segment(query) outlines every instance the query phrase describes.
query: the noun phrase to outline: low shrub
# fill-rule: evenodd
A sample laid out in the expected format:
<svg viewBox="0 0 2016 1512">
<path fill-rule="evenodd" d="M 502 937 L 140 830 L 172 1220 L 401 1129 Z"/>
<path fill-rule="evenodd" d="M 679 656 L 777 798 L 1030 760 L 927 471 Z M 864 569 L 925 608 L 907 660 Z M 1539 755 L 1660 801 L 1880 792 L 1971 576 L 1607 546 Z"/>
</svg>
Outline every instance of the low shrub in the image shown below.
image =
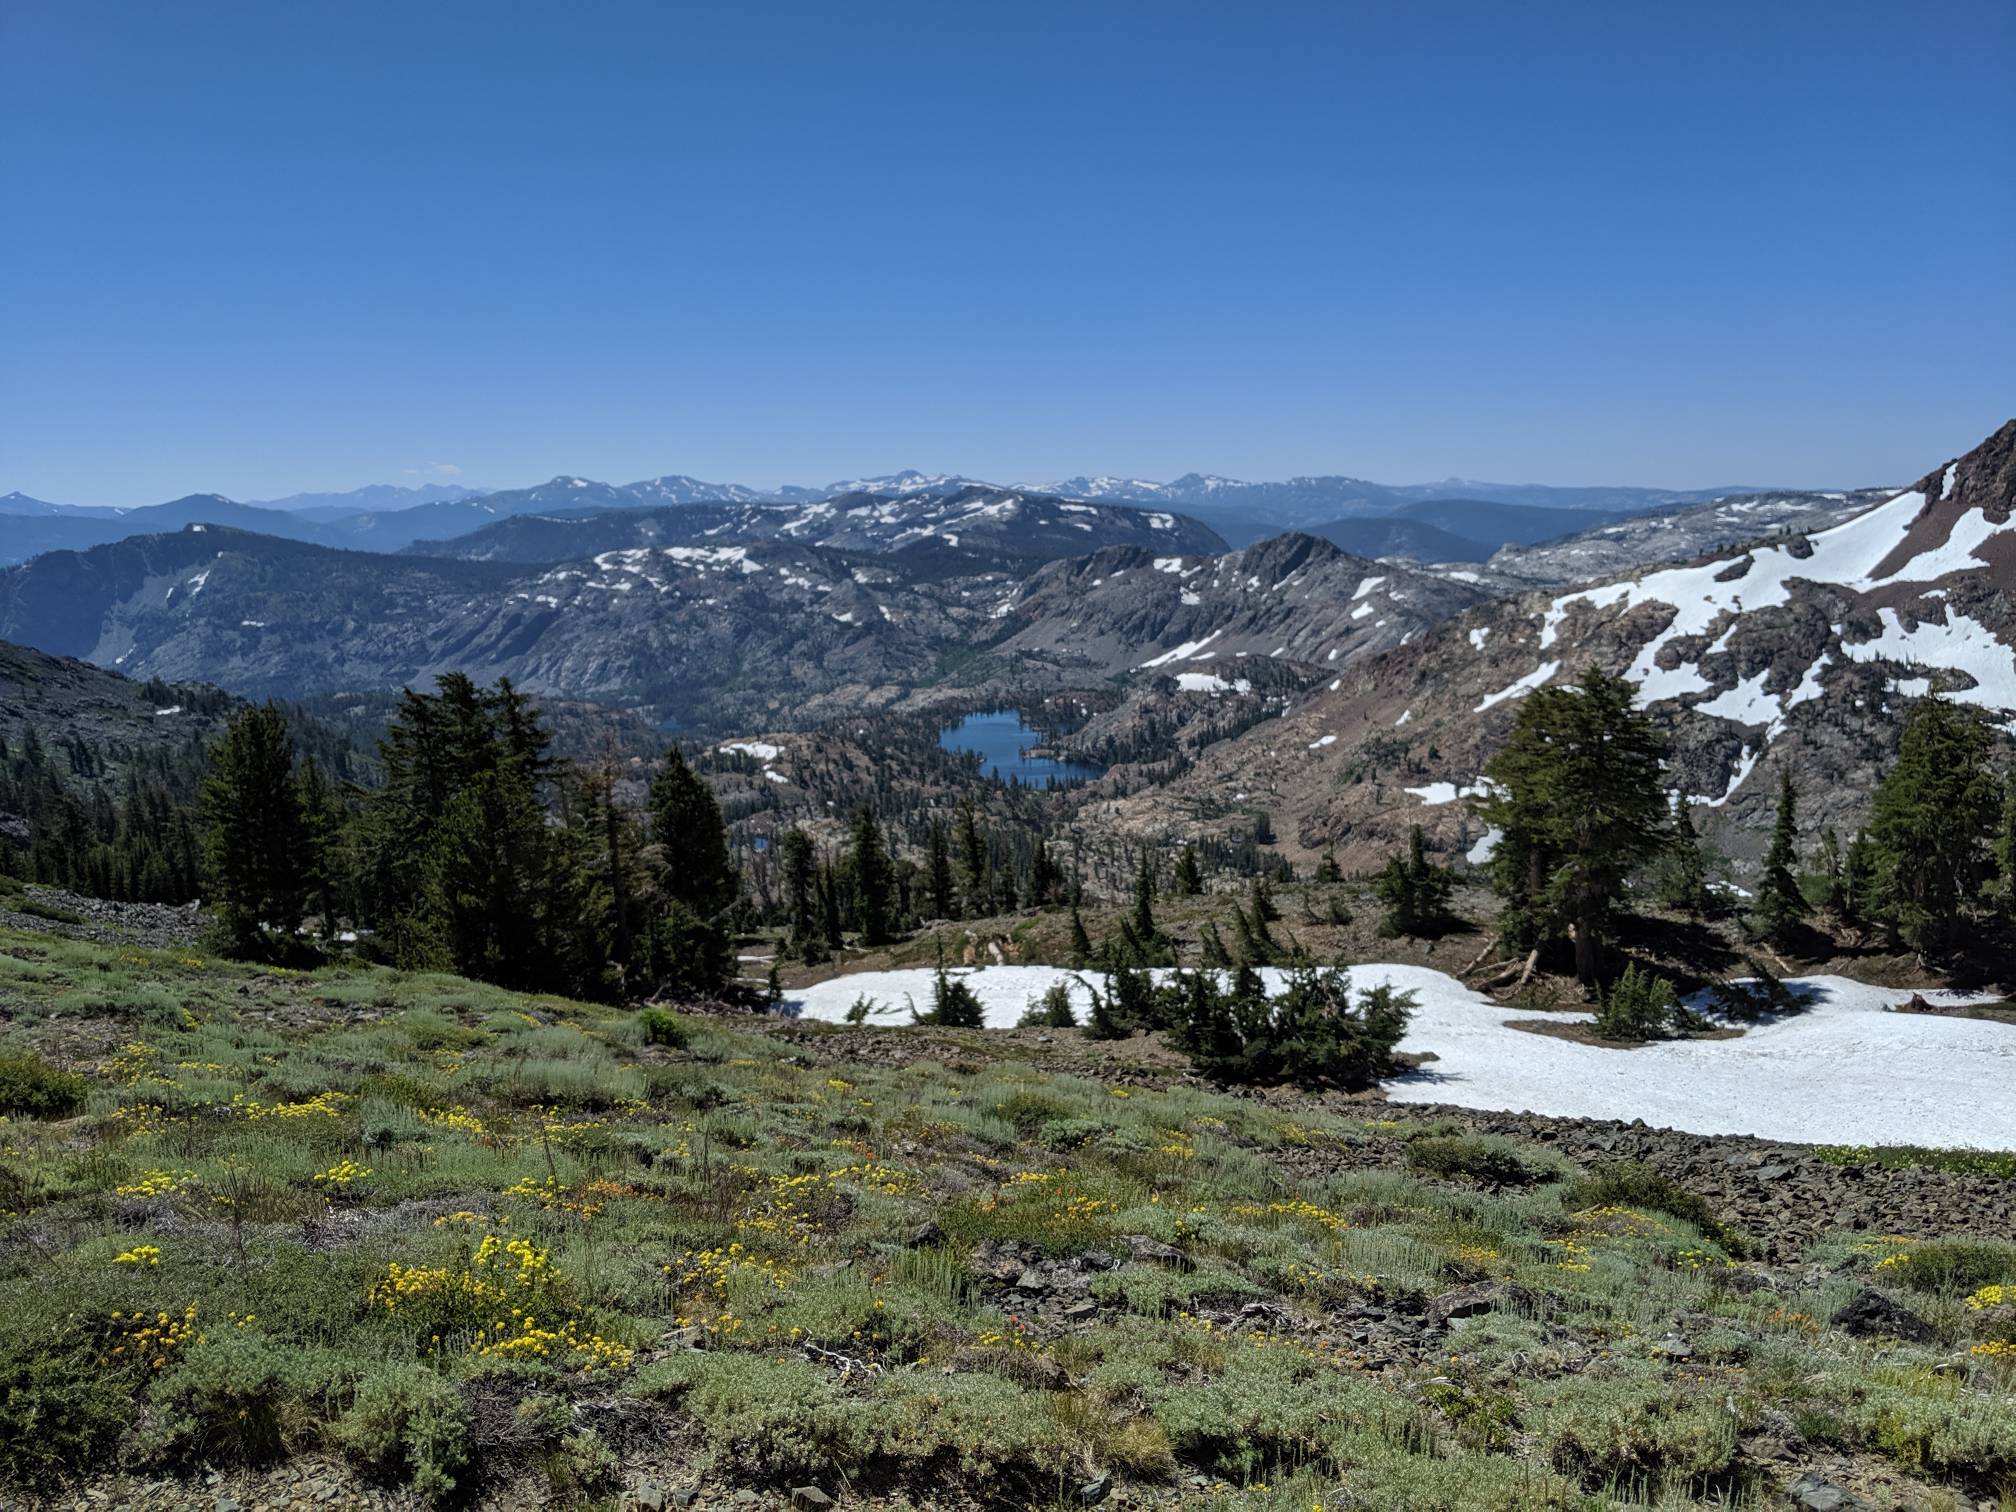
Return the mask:
<svg viewBox="0 0 2016 1512">
<path fill-rule="evenodd" d="M 1549 1167 L 1531 1163 L 1511 1143 L 1483 1136 L 1459 1135 L 1417 1138 L 1407 1146 L 1407 1163 L 1415 1169 L 1444 1178 L 1466 1177 L 1496 1186 L 1526 1185 L 1554 1179 L 1558 1173 Z"/>
<path fill-rule="evenodd" d="M 1742 1236 L 1723 1222 L 1704 1198 L 1640 1161 L 1624 1160 L 1603 1163 L 1570 1185 L 1565 1200 L 1576 1208 L 1616 1206 L 1659 1212 L 1691 1224 L 1705 1236 L 1733 1253 L 1740 1254 L 1746 1249 Z"/>
<path fill-rule="evenodd" d="M 1055 983 L 1038 998 L 1031 1001 L 1018 1022 L 1020 1027 L 1061 1028 L 1077 1028 L 1077 1021 L 1068 986 L 1060 981 Z"/>
<path fill-rule="evenodd" d="M 62 1070 L 28 1051 L 0 1052 L 0 1115 L 48 1118 L 63 1117 L 75 1112 L 83 1104 L 88 1084 L 83 1076 Z"/>
<path fill-rule="evenodd" d="M 1632 964 L 1604 991 L 1596 1015 L 1595 1029 L 1604 1037 L 1625 1040 L 1645 1040 L 1671 1033 L 1680 1010 L 1673 983 L 1651 972 L 1641 972 Z"/>
<path fill-rule="evenodd" d="M 2016 1283 L 2016 1245 L 1961 1239 L 1936 1239 L 1905 1247 L 1881 1261 L 1878 1266 L 1884 1277 L 1921 1292 L 1973 1292 L 1995 1283 Z"/>
<path fill-rule="evenodd" d="M 683 1050 L 690 1043 L 690 1031 L 684 1020 L 678 1015 L 662 1009 L 648 1009 L 639 1015 L 639 1024 L 645 1044 Z"/>
<path fill-rule="evenodd" d="M 117 1373 L 101 1369 L 79 1339 L 30 1336 L 24 1331 L 0 1342 L 0 1485 L 46 1491 L 94 1473 L 104 1464 L 134 1412 L 130 1382 Z"/>
<path fill-rule="evenodd" d="M 268 1464 L 284 1456 L 290 1434 L 305 1420 L 304 1375 L 299 1355 L 258 1336 L 227 1328 L 192 1345 L 156 1382 L 149 1398 L 159 1416 L 149 1435 L 153 1447 L 173 1459 L 189 1463 Z"/>
<path fill-rule="evenodd" d="M 428 1368 L 414 1363 L 382 1366 L 360 1381 L 352 1407 L 337 1423 L 337 1438 L 352 1454 L 382 1472 L 400 1476 L 422 1497 L 442 1501 L 453 1491 L 469 1456 L 469 1416 L 463 1397 L 450 1383 Z"/>
</svg>

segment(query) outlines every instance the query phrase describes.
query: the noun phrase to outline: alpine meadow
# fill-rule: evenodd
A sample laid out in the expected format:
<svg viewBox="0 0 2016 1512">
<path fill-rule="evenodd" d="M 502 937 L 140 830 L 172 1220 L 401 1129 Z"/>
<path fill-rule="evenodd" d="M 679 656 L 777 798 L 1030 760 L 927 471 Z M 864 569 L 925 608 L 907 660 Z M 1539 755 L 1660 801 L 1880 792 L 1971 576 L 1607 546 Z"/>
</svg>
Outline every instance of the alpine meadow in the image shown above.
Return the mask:
<svg viewBox="0 0 2016 1512">
<path fill-rule="evenodd" d="M 1402 8 L 1273 0 L 1247 7 L 641 4 L 303 8 L 27 0 L 1 11 L 0 288 L 0 889 L 0 1508 L 37 1512 L 1065 1512 L 2016 1512 L 2016 151 L 2016 14 L 2007 5 Z"/>
</svg>

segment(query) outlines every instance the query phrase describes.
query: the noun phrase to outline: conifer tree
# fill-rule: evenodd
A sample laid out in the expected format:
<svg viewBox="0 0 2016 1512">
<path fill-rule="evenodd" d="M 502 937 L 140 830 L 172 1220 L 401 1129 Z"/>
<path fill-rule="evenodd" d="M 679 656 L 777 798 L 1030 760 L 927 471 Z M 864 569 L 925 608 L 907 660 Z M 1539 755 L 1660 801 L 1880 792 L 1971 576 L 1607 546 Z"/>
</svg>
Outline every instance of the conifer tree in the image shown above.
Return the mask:
<svg viewBox="0 0 2016 1512">
<path fill-rule="evenodd" d="M 1920 700 L 1905 726 L 1897 759 L 1872 799 L 1869 833 L 1874 854 L 1876 894 L 1880 919 L 1921 957 L 1950 949 L 1959 940 L 1965 905 L 1973 899 L 1988 865 L 1988 849 L 2000 810 L 2000 789 L 1987 764 L 1993 738 L 1979 713 L 1934 695 Z"/>
<path fill-rule="evenodd" d="M 1061 881 L 1044 839 L 1039 834 L 1034 843 L 1030 869 L 1028 903 L 1037 908 L 1047 907 L 1055 898 Z"/>
<path fill-rule="evenodd" d="M 302 760 L 298 787 L 305 842 L 301 863 L 304 903 L 318 916 L 324 941 L 335 938 L 344 908 L 342 843 L 345 813 L 320 763 L 311 755 Z"/>
<path fill-rule="evenodd" d="M 1192 897 L 1200 895 L 1203 890 L 1203 880 L 1198 856 L 1195 845 L 1187 844 L 1181 850 L 1175 868 L 1174 883 L 1177 896 Z"/>
<path fill-rule="evenodd" d="M 712 791 L 675 747 L 668 751 L 663 766 L 651 785 L 649 803 L 651 826 L 665 893 L 705 920 L 717 917 L 733 903 L 738 883 L 730 864 L 726 826 Z"/>
<path fill-rule="evenodd" d="M 293 747 L 286 718 L 271 703 L 236 715 L 212 753 L 212 770 L 202 789 L 206 869 L 212 900 L 231 951 L 249 955 L 292 940 L 304 914 L 308 880 L 317 864 L 310 854 L 310 837 L 293 768 Z"/>
<path fill-rule="evenodd" d="M 1094 952 L 1078 906 L 1074 903 L 1071 910 L 1071 952 L 1073 964 L 1083 966 L 1089 962 Z"/>
<path fill-rule="evenodd" d="M 856 916 L 863 944 L 876 945 L 887 943 L 894 937 L 891 902 L 892 882 L 891 864 L 872 808 L 864 802 L 856 810 L 852 820 L 850 860 L 853 876 Z"/>
<path fill-rule="evenodd" d="M 1778 800 L 1772 839 L 1765 858 L 1751 916 L 1751 927 L 1760 938 L 1783 944 L 1806 916 L 1807 906 L 1796 875 L 1797 788 L 1789 766 L 1781 768 Z"/>
<path fill-rule="evenodd" d="M 1423 828 L 1418 824 L 1411 827 L 1407 857 L 1391 857 L 1372 883 L 1372 890 L 1384 908 L 1378 931 L 1382 937 L 1430 937 L 1444 932 L 1452 922 L 1448 906 L 1456 884 L 1452 872 L 1427 859 Z"/>
<path fill-rule="evenodd" d="M 823 912 L 820 903 L 817 861 L 812 840 L 804 830 L 795 827 L 784 834 L 778 843 L 780 862 L 780 889 L 786 929 L 783 950 L 810 965 L 827 960 Z"/>
<path fill-rule="evenodd" d="M 927 835 L 927 883 L 933 917 L 940 919 L 955 918 L 956 902 L 949 844 L 944 824 L 934 818 L 929 825 Z"/>
<path fill-rule="evenodd" d="M 1609 925 L 1629 873 L 1665 847 L 1668 812 L 1659 763 L 1665 744 L 1650 721 L 1634 708 L 1635 687 L 1626 680 L 1591 666 L 1576 687 L 1542 687 L 1521 700 L 1509 741 L 1486 766 L 1494 787 L 1478 809 L 1501 836 L 1492 858 L 1493 880 L 1505 902 L 1500 924 L 1511 943 L 1533 947 L 1567 934 L 1572 938 L 1577 976 L 1588 986 L 1598 982 Z"/>
<path fill-rule="evenodd" d="M 955 850 L 963 916 L 970 918 L 984 917 L 990 910 L 989 885 L 986 843 L 972 799 L 968 796 L 962 800 L 955 827 Z"/>
<path fill-rule="evenodd" d="M 1708 913 L 1715 899 L 1708 885 L 1706 860 L 1691 815 L 1691 807 L 1684 795 L 1675 793 L 1672 804 L 1671 835 L 1659 888 L 1660 901 L 1666 906 L 1698 918 Z"/>
<path fill-rule="evenodd" d="M 1144 848 L 1138 857 L 1135 880 L 1133 911 L 1131 921 L 1133 931 L 1144 948 L 1151 947 L 1159 936 L 1153 913 L 1153 902 L 1155 891 L 1154 871 L 1151 854 Z"/>
<path fill-rule="evenodd" d="M 2016 772 L 2007 778 L 1991 854 L 1995 875 L 1987 900 L 2005 926 L 2016 922 Z"/>
</svg>

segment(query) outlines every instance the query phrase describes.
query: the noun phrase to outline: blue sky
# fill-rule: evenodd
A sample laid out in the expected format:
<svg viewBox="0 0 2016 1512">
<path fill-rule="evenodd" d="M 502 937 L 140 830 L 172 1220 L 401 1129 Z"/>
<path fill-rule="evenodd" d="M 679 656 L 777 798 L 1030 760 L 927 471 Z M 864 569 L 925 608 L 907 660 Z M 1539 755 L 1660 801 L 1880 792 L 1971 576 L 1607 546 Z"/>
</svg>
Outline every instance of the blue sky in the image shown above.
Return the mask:
<svg viewBox="0 0 2016 1512">
<path fill-rule="evenodd" d="M 2016 9 L 2003 0 L 1870 4 L 1004 4 L 371 3 L 8 1 L 0 26 L 0 485 L 64 502 L 136 504 L 212 488 L 242 498 L 442 475 L 500 487 L 571 471 L 621 482 L 673 470 L 767 485 L 915 466 L 1017 480 L 1099 471 L 1648 483 L 1903 481 L 1973 443 L 2016 410 Z"/>
</svg>

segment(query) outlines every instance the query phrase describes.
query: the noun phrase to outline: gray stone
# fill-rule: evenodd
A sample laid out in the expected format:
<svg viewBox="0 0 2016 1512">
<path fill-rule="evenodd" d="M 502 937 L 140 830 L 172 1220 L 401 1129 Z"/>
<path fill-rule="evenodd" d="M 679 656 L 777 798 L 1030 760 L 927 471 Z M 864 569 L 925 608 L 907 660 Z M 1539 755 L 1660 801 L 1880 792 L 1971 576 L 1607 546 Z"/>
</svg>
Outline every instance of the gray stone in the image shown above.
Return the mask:
<svg viewBox="0 0 2016 1512">
<path fill-rule="evenodd" d="M 790 1499 L 793 1506 L 799 1509 L 816 1509 L 834 1506 L 833 1499 L 819 1487 L 808 1485 L 791 1488 Z"/>
<path fill-rule="evenodd" d="M 1145 1235 L 1129 1235 L 1124 1237 L 1133 1261 L 1170 1266 L 1177 1269 L 1188 1270 L 1192 1265 L 1190 1259 L 1176 1248 Z"/>
<path fill-rule="evenodd" d="M 1098 1477 L 1079 1486 L 1076 1493 L 1076 1500 L 1080 1505 L 1089 1506 L 1096 1505 L 1106 1500 L 1112 1488 L 1112 1478 L 1110 1473 L 1102 1473 Z"/>
<path fill-rule="evenodd" d="M 939 1246 L 946 1242 L 947 1234 L 936 1221 L 927 1221 L 912 1232 L 906 1242 L 906 1248 L 915 1249 Z"/>
<path fill-rule="evenodd" d="M 1839 1512 L 1864 1505 L 1842 1488 L 1809 1471 L 1801 1475 L 1786 1491 L 1795 1505 L 1809 1512 Z"/>
<path fill-rule="evenodd" d="M 1909 1342 L 1930 1342 L 1934 1336 L 1931 1327 L 1913 1312 L 1881 1293 L 1864 1287 L 1830 1318 L 1830 1323 L 1855 1337 L 1874 1338 L 1890 1337 Z"/>
</svg>

